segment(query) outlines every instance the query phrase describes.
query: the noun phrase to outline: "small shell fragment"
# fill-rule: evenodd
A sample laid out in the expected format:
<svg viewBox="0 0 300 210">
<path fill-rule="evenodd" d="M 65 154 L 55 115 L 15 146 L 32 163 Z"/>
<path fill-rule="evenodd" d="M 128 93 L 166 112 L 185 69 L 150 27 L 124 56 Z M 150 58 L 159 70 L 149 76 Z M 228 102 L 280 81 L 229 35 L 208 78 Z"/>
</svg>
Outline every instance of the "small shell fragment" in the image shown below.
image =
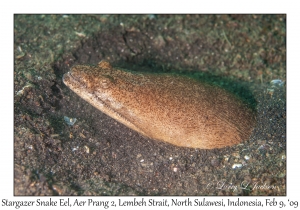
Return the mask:
<svg viewBox="0 0 300 210">
<path fill-rule="evenodd" d="M 80 32 L 75 32 L 76 35 L 80 37 L 86 37 L 86 35 L 84 33 Z"/>
<path fill-rule="evenodd" d="M 64 119 L 67 124 L 71 126 L 73 126 L 77 120 L 76 118 L 70 118 L 66 116 L 64 116 Z"/>
<path fill-rule="evenodd" d="M 276 80 L 273 80 L 270 82 L 272 86 L 283 86 L 284 82 L 283 81 L 279 79 L 274 79 Z"/>
<path fill-rule="evenodd" d="M 91 152 L 90 151 L 89 147 L 85 145 L 84 147 L 84 151 L 87 153 Z"/>
<path fill-rule="evenodd" d="M 33 87 L 33 85 L 29 83 L 25 85 L 22 89 L 17 92 L 17 94 L 18 96 L 23 95 L 25 89 L 32 87 Z"/>
<path fill-rule="evenodd" d="M 250 156 L 246 155 L 244 157 L 245 160 L 249 160 L 250 158 Z"/>
<path fill-rule="evenodd" d="M 234 164 L 233 164 L 232 168 L 234 169 L 237 168 L 241 168 L 243 165 L 239 163 L 237 164 L 238 163 Z"/>
<path fill-rule="evenodd" d="M 77 146 L 73 148 L 72 149 L 73 152 L 77 150 L 78 150 L 79 146 Z"/>
</svg>

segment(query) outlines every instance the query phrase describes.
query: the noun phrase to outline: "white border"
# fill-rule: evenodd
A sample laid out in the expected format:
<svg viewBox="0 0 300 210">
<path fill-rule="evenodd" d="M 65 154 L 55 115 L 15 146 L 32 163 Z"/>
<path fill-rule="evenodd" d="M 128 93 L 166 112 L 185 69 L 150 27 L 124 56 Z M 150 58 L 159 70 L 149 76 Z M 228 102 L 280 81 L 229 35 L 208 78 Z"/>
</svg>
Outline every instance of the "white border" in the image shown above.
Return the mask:
<svg viewBox="0 0 300 210">
<path fill-rule="evenodd" d="M 300 88 L 298 87 L 299 81 L 299 59 L 300 55 L 299 51 L 300 47 L 299 42 L 299 13 L 296 9 L 297 5 L 296 1 L 278 1 L 270 0 L 266 1 L 260 0 L 250 1 L 224 1 L 220 0 L 216 1 L 162 1 L 155 0 L 145 1 L 64 1 L 51 0 L 53 1 L 12 1 L 9 3 L 1 3 L 1 11 L 0 15 L 1 27 L 0 39 L 1 43 L 1 68 L 0 72 L 1 84 L 0 88 L 1 94 L 1 113 L 2 119 L 0 122 L 1 134 L 0 159 L 1 163 L 0 192 L 0 206 L 3 198 L 14 200 L 35 200 L 41 197 L 13 197 L 13 94 L 13 13 L 62 13 L 66 14 L 71 13 L 148 13 L 152 14 L 157 13 L 287 13 L 287 69 L 287 131 L 287 162 L 287 197 L 276 197 L 277 200 L 298 200 L 300 185 L 296 174 L 300 174 L 299 165 L 299 108 L 300 110 L 299 96 Z M 211 200 L 228 199 L 228 197 L 207 197 Z M 252 200 L 256 197 L 243 197 L 242 200 Z M 108 200 L 112 199 L 116 200 L 121 197 L 104 197 Z M 263 197 L 258 197 L 257 200 L 264 200 L 269 198 Z M 81 199 L 88 199 L 88 197 L 80 198 Z M 166 197 L 170 199 L 174 197 Z"/>
</svg>

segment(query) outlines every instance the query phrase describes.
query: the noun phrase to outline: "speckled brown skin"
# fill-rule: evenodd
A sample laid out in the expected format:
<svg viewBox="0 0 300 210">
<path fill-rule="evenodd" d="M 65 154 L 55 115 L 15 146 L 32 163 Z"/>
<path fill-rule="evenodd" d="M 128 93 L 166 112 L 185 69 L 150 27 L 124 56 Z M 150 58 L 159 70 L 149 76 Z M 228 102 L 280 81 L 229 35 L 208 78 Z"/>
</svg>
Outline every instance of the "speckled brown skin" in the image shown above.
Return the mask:
<svg viewBox="0 0 300 210">
<path fill-rule="evenodd" d="M 171 74 L 146 74 L 134 73 L 114 68 L 106 61 L 102 61 L 95 67 L 83 65 L 74 66 L 71 71 L 64 75 L 63 80 L 66 85 L 89 103 L 101 111 L 132 129 L 150 138 L 167 142 L 177 146 L 208 149 L 219 148 L 236 144 L 249 138 L 255 123 L 255 117 L 253 112 L 249 109 L 238 99 L 233 95 L 220 88 L 196 81 L 190 78 Z"/>
</svg>

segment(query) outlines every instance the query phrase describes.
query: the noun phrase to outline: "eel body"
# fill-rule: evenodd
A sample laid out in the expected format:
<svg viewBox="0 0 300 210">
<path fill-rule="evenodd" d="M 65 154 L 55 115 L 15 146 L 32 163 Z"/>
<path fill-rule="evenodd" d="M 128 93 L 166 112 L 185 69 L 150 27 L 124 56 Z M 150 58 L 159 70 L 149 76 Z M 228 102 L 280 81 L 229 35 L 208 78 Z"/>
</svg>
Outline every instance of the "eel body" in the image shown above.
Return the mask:
<svg viewBox="0 0 300 210">
<path fill-rule="evenodd" d="M 195 148 L 207 149 L 220 148 L 237 144 L 249 138 L 255 124 L 255 113 L 234 95 L 218 87 L 197 81 L 191 78 L 172 74 L 166 74 L 134 73 L 122 69 L 114 68 L 106 61 L 101 61 L 97 66 L 79 65 L 75 66 L 67 73 L 63 77 L 63 83 L 85 100 L 98 109 L 123 124 L 147 137 L 154 139 L 163 141 L 177 146 Z"/>
</svg>

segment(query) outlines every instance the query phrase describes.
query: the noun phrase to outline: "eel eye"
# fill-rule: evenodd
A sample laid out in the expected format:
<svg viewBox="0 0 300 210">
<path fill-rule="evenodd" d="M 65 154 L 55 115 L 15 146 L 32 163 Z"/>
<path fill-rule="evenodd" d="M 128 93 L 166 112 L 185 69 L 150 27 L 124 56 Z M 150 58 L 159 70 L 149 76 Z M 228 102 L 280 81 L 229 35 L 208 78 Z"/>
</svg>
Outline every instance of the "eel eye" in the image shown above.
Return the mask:
<svg viewBox="0 0 300 210">
<path fill-rule="evenodd" d="M 111 85 L 115 82 L 114 78 L 109 75 L 101 75 L 103 76 L 100 81 L 100 84 L 102 88 L 106 89 L 110 87 L 111 87 Z"/>
</svg>

